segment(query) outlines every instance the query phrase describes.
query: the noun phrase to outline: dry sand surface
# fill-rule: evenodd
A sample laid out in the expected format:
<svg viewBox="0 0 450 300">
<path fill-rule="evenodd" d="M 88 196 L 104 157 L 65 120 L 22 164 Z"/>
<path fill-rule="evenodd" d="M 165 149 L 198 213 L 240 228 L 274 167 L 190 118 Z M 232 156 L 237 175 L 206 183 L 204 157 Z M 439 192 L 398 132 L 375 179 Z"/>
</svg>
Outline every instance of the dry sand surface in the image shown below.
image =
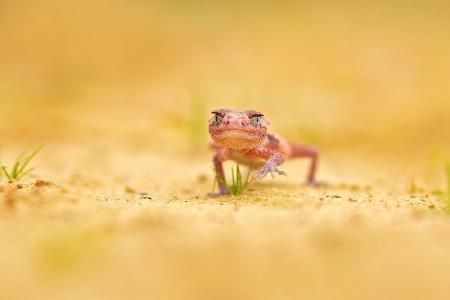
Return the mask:
<svg viewBox="0 0 450 300">
<path fill-rule="evenodd" d="M 46 146 L 31 165 L 38 167 L 20 182 L 10 183 L 0 177 L 0 299 L 86 300 L 121 299 L 264 300 L 325 299 L 450 299 L 450 216 L 443 211 L 447 201 L 444 162 L 450 158 L 450 2 L 441 0 L 417 1 L 391 0 L 369 1 L 266 1 L 128 0 L 100 1 L 80 0 L 0 0 L 0 129 L 1 163 L 11 165 L 18 154 L 42 144 Z M 307 161 L 289 161 L 281 167 L 289 176 L 253 182 L 241 196 L 217 198 L 210 196 L 214 176 L 208 144 L 207 123 L 210 110 L 219 108 L 252 109 L 264 112 L 273 130 L 290 140 L 315 145 L 322 151 L 319 175 L 329 186 L 316 188 L 301 185 L 306 173 Z"/>
<path fill-rule="evenodd" d="M 213 176 L 209 155 L 188 157 L 162 155 L 124 149 L 108 150 L 52 145 L 43 152 L 39 160 L 42 171 L 37 179 L 31 177 L 19 183 L 2 183 L 0 189 L 1 208 L 0 229 L 1 266 L 0 299 L 129 299 L 134 297 L 148 299 L 444 299 L 450 295 L 448 280 L 450 273 L 450 219 L 442 212 L 443 194 L 418 187 L 411 192 L 407 179 L 401 176 L 402 165 L 381 164 L 362 157 L 352 157 L 353 164 L 345 168 L 345 154 L 324 154 L 320 176 L 329 182 L 329 186 L 317 188 L 307 187 L 300 184 L 305 172 L 305 163 L 300 161 L 287 162 L 284 167 L 289 176 L 252 183 L 245 194 L 235 197 L 215 198 L 207 195 L 211 190 Z"/>
</svg>

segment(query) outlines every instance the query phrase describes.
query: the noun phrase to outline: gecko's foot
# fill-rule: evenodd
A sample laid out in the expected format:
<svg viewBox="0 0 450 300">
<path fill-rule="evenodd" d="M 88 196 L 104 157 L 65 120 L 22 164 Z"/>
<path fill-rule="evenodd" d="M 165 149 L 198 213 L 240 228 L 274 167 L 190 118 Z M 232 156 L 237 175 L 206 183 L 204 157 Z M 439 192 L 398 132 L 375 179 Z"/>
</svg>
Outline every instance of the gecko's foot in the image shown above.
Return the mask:
<svg viewBox="0 0 450 300">
<path fill-rule="evenodd" d="M 306 185 L 314 187 L 324 187 L 328 186 L 328 183 L 324 181 L 314 180 L 307 180 L 305 184 Z"/>
<path fill-rule="evenodd" d="M 224 188 L 220 188 L 218 192 L 217 193 L 211 192 L 213 193 L 208 193 L 207 195 L 215 198 L 218 197 L 226 196 L 229 195 L 228 191 Z"/>
<path fill-rule="evenodd" d="M 216 193 L 212 192 L 210 193 L 208 193 L 207 196 L 214 198 L 216 198 L 223 197 L 228 195 L 228 193 L 223 194 L 219 192 Z"/>
<path fill-rule="evenodd" d="M 274 163 L 272 162 L 267 162 L 261 169 L 253 174 L 252 179 L 261 179 L 265 177 L 269 173 L 271 174 L 272 178 L 275 176 L 275 173 L 279 173 L 277 174 L 287 176 L 286 173 L 278 169 Z"/>
</svg>

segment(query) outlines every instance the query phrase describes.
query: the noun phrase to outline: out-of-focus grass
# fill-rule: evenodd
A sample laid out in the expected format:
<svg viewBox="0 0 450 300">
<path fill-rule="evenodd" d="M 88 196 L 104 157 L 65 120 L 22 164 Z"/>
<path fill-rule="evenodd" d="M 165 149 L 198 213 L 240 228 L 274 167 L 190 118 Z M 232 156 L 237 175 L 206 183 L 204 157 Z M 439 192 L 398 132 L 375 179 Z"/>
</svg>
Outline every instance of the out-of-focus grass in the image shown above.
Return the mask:
<svg viewBox="0 0 450 300">
<path fill-rule="evenodd" d="M 415 194 L 417 192 L 417 188 L 416 181 L 415 177 L 412 177 L 411 180 L 409 191 L 410 194 Z"/>
<path fill-rule="evenodd" d="M 28 155 L 24 154 L 19 157 L 13 165 L 10 171 L 5 165 L 1 165 L 2 172 L 6 176 L 9 181 L 13 181 L 22 179 L 24 176 L 28 175 L 31 171 L 35 169 L 34 167 L 28 168 L 27 170 L 27 168 L 30 163 L 42 149 L 44 146 L 42 145 L 37 148 L 30 154 Z"/>
<path fill-rule="evenodd" d="M 159 116 L 150 120 L 152 143 L 163 151 L 174 149 L 181 143 L 195 152 L 206 144 L 207 138 L 205 122 L 210 108 L 221 107 L 258 109 L 270 116 L 273 129 L 296 139 L 298 128 L 305 142 L 331 148 L 386 144 L 410 149 L 450 147 L 446 138 L 450 133 L 448 126 L 436 130 L 435 124 L 448 119 L 450 113 L 448 84 L 450 45 L 447 38 L 450 34 L 449 3 L 444 1 L 432 1 L 408 3 L 402 0 L 370 2 L 349 0 L 332 3 L 328 1 L 288 1 L 280 5 L 277 1 L 249 2 L 230 1 L 218 3 L 197 1 L 129 1 L 119 0 L 111 2 L 67 1 L 9 1 L 2 1 L 0 12 L 0 54 L 2 61 L 0 76 L 0 118 L 4 117 L 0 131 L 0 136 L 22 141 L 31 137 L 53 139 L 77 137 L 85 141 L 90 138 L 91 127 L 87 120 L 92 120 L 106 128 L 133 128 L 131 124 L 145 119 L 149 111 Z M 173 136 L 167 136 L 165 129 L 168 118 L 175 129 Z M 203 94 L 190 96 L 190 86 L 193 81 Z M 67 122 L 67 129 L 55 126 L 57 118 Z M 122 113 L 118 119 L 110 116 L 119 108 Z M 123 136 L 104 133 L 119 140 Z M 11 122 L 21 116 L 20 122 Z"/>
<path fill-rule="evenodd" d="M 95 263 L 95 259 L 99 259 L 94 255 L 99 249 L 99 241 L 101 237 L 96 230 L 89 230 L 71 229 L 58 234 L 53 235 L 39 242 L 37 246 L 37 261 L 44 275 L 53 278 L 58 278 L 66 276 L 78 271 L 84 266 L 88 266 L 87 264 Z"/>
<path fill-rule="evenodd" d="M 192 99 L 191 110 L 189 121 L 187 123 L 187 130 L 190 142 L 192 149 L 197 150 L 204 147 L 205 143 L 205 139 L 206 125 L 205 127 L 207 113 L 206 108 L 206 104 L 204 98 L 199 94 L 195 94 Z"/>
<path fill-rule="evenodd" d="M 449 212 L 450 214 L 450 162 L 447 162 L 445 168 L 446 166 L 446 174 L 447 192 L 447 204 L 446 209 L 447 207 L 447 212 Z"/>
<path fill-rule="evenodd" d="M 321 146 L 324 141 L 324 138 L 323 133 L 320 129 L 309 126 L 308 126 L 303 125 L 298 127 L 299 135 L 298 133 L 299 138 L 298 142 L 304 143 L 317 146 Z"/>
<path fill-rule="evenodd" d="M 2 163 L 2 149 L 0 145 L 0 167 L 1 169 Z M 3 177 L 3 173 L 0 169 L 0 179 Z"/>
<path fill-rule="evenodd" d="M 206 103 L 204 97 L 198 93 L 193 93 L 191 99 L 190 106 L 185 108 L 182 114 L 178 114 L 171 117 L 170 122 L 171 126 L 185 138 L 189 144 L 189 147 L 193 152 L 204 151 L 206 142 L 207 120 L 208 114 L 206 108 Z"/>
<path fill-rule="evenodd" d="M 414 175 L 411 179 L 409 190 L 409 192 L 410 194 L 423 193 L 425 192 L 425 190 L 421 185 L 417 183 L 417 179 Z"/>
</svg>

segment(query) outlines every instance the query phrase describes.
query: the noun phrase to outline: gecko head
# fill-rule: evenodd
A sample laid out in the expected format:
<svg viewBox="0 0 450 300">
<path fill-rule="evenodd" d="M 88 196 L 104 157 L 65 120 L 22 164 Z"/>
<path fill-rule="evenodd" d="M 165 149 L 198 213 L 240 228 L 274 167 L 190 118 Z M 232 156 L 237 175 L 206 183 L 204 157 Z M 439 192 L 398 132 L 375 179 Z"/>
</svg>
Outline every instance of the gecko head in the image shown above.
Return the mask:
<svg viewBox="0 0 450 300">
<path fill-rule="evenodd" d="M 252 110 L 242 111 L 243 112 L 226 109 L 220 109 L 212 111 L 213 115 L 209 121 L 209 132 L 215 143 L 231 149 L 247 149 L 255 147 L 263 143 L 266 137 L 269 124 L 265 119 L 263 114 Z"/>
</svg>

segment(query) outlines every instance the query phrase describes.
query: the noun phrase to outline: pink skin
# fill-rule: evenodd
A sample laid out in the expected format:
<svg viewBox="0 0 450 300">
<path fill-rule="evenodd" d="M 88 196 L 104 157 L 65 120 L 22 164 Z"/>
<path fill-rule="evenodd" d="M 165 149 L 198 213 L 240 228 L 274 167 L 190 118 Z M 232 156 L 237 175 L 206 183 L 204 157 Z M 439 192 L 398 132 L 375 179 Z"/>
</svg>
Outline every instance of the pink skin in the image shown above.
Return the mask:
<svg viewBox="0 0 450 300">
<path fill-rule="evenodd" d="M 246 165 L 259 166 L 259 170 L 253 174 L 253 179 L 263 179 L 269 172 L 273 178 L 276 172 L 280 175 L 287 175 L 277 168 L 287 159 L 300 158 L 309 158 L 311 162 L 308 173 L 307 180 L 307 184 L 317 184 L 315 177 L 319 153 L 313 148 L 289 143 L 283 139 L 275 135 L 268 133 L 269 124 L 265 119 L 262 113 L 250 110 L 241 112 L 225 109 L 220 109 L 212 112 L 213 116 L 209 121 L 209 132 L 214 142 L 212 146 L 216 153 L 213 159 L 215 169 L 217 176 L 224 176 L 223 166 L 223 162 L 230 159 Z M 219 194 L 227 194 L 225 186 L 219 182 Z"/>
</svg>

